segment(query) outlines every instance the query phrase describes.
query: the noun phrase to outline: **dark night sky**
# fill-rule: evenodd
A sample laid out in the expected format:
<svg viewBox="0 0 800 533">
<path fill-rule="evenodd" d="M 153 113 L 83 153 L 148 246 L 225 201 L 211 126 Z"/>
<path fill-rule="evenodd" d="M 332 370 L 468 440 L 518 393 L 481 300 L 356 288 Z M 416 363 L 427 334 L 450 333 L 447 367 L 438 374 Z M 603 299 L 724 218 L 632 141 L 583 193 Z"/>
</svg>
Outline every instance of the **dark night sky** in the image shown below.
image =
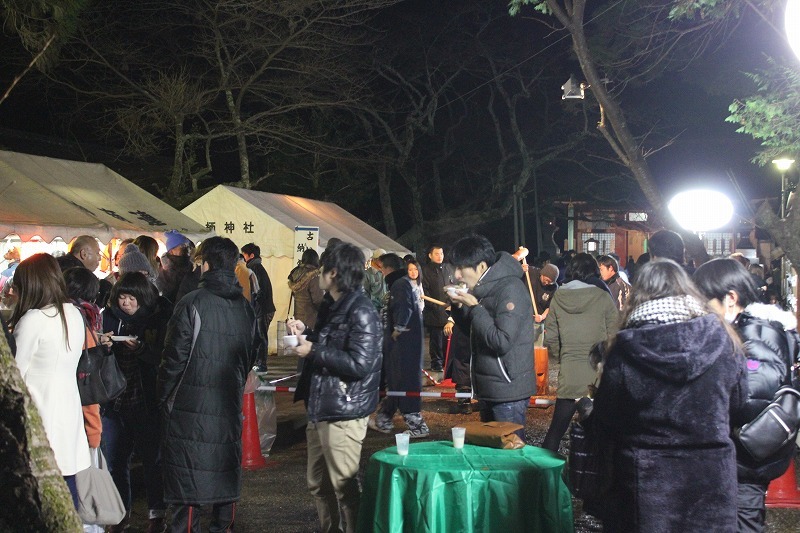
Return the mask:
<svg viewBox="0 0 800 533">
<path fill-rule="evenodd" d="M 721 189 L 737 204 L 737 198 L 725 171 L 734 171 L 746 196 L 752 198 L 777 197 L 781 185 L 778 171 L 768 167 L 762 168 L 749 163 L 760 145 L 747 135 L 735 133 L 736 125 L 724 122 L 729 104 L 737 97 L 745 97 L 755 89 L 742 73 L 752 71 L 765 64 L 764 54 L 787 55 L 791 53 L 784 39 L 758 17 L 751 13 L 745 17 L 732 40 L 725 47 L 709 55 L 685 71 L 668 76 L 641 89 L 625 91 L 621 100 L 624 108 L 626 101 L 644 102 L 652 107 L 652 115 L 678 137 L 672 145 L 648 158 L 665 200 L 681 189 L 700 186 Z M 23 93 L 24 83 L 0 111 L 0 126 L 42 133 L 51 132 L 45 109 Z M 0 78 L 3 92 L 14 73 L 4 72 Z M 535 38 L 525 46 L 531 46 L 532 52 L 539 46 Z M 559 94 L 559 87 L 553 87 L 554 93 Z M 415 10 L 424 4 L 417 2 Z M 530 233 L 534 224 L 528 223 Z M 745 212 L 737 206 L 738 213 Z"/>
<path fill-rule="evenodd" d="M 652 156 L 649 161 L 666 199 L 682 188 L 702 185 L 722 189 L 736 204 L 737 198 L 726 172 L 730 170 L 735 174 L 746 196 L 750 198 L 778 197 L 780 188 L 780 175 L 772 166 L 761 167 L 750 162 L 759 148 L 759 142 L 747 135 L 736 133 L 737 125 L 725 122 L 730 104 L 737 98 L 743 98 L 755 91 L 755 87 L 743 73 L 752 72 L 766 65 L 765 55 L 793 57 L 786 41 L 762 20 L 751 13 L 743 21 L 732 40 L 724 47 L 685 71 L 648 87 L 647 95 L 665 116 L 673 115 L 685 130 L 671 147 Z"/>
</svg>

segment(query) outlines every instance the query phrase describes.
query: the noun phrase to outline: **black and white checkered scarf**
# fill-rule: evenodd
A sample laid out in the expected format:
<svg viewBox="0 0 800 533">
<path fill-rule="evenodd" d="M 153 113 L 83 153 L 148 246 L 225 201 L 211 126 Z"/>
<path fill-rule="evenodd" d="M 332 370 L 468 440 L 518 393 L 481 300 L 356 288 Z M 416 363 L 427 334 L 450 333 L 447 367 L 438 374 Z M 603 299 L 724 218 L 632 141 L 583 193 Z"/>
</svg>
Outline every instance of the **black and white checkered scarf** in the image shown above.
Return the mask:
<svg viewBox="0 0 800 533">
<path fill-rule="evenodd" d="M 636 327 L 648 324 L 670 324 L 684 322 L 708 314 L 701 303 L 691 295 L 679 296 L 662 298 L 645 302 L 636 307 L 626 321 L 625 327 Z"/>
</svg>

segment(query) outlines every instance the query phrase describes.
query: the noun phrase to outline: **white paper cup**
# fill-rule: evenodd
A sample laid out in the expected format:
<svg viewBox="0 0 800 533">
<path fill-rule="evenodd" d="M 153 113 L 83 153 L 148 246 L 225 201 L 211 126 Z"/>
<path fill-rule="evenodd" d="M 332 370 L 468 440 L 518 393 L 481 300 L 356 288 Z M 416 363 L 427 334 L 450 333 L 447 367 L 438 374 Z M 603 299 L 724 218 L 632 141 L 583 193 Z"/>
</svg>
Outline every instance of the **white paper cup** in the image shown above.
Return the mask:
<svg viewBox="0 0 800 533">
<path fill-rule="evenodd" d="M 287 347 L 294 347 L 298 346 L 298 337 L 295 335 L 287 335 L 283 337 L 284 346 Z"/>
<path fill-rule="evenodd" d="M 305 341 L 307 339 L 307 335 L 298 335 L 298 338 L 303 341 Z"/>
<path fill-rule="evenodd" d="M 463 427 L 452 427 L 452 433 L 453 447 L 457 449 L 462 449 L 464 446 L 466 429 Z"/>
<path fill-rule="evenodd" d="M 410 435 L 405 433 L 400 433 L 395 435 L 396 441 L 397 451 L 398 455 L 403 456 L 408 456 L 410 439 Z"/>
</svg>

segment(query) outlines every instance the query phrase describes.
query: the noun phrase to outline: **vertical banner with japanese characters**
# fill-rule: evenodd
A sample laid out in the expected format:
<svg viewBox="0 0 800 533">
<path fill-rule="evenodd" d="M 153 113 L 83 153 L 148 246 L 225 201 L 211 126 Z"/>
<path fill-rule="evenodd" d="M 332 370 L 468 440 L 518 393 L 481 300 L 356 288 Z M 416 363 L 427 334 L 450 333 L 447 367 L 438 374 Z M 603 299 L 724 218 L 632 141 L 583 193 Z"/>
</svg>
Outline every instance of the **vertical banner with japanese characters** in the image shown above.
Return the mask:
<svg viewBox="0 0 800 533">
<path fill-rule="evenodd" d="M 319 227 L 307 227 L 295 226 L 294 254 L 295 264 L 299 265 L 304 251 L 307 249 L 312 248 L 317 251 L 319 246 Z"/>
</svg>

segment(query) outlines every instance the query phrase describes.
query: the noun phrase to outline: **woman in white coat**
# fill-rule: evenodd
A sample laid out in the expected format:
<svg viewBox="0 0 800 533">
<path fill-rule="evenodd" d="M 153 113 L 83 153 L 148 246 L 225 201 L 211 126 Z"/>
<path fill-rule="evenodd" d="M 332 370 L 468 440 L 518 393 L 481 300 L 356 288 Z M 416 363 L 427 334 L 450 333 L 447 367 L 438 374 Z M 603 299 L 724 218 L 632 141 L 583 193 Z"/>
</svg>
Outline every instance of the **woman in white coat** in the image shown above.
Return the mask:
<svg viewBox="0 0 800 533">
<path fill-rule="evenodd" d="M 77 384 L 76 371 L 85 337 L 85 327 L 80 312 L 69 302 L 62 273 L 55 259 L 47 254 L 36 254 L 20 263 L 13 279 L 13 289 L 19 300 L 10 319 L 17 348 L 16 363 L 42 419 L 43 425 L 58 466 L 67 483 L 77 508 L 77 491 L 75 485 L 75 473 L 91 466 L 87 436 L 84 428 L 81 402 Z"/>
</svg>

